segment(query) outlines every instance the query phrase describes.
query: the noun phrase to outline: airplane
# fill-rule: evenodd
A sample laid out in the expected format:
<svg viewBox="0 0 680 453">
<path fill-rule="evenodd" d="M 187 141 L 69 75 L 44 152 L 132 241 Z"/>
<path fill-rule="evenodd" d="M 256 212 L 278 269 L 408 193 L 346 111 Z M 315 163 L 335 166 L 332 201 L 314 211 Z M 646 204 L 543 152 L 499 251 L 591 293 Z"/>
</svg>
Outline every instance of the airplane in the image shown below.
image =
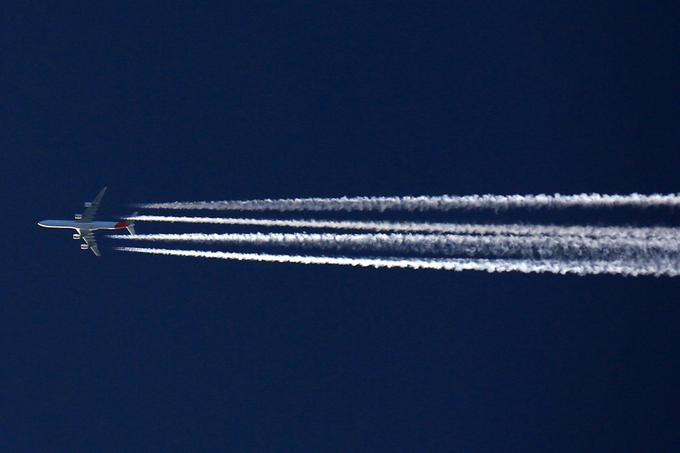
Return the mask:
<svg viewBox="0 0 680 453">
<path fill-rule="evenodd" d="M 107 187 L 104 187 L 98 194 L 93 201 L 84 203 L 85 211 L 81 214 L 74 214 L 75 221 L 65 220 L 43 220 L 37 223 L 39 226 L 47 228 L 72 229 L 76 230 L 72 237 L 75 241 L 81 239 L 85 242 L 81 245 L 81 250 L 86 250 L 90 249 L 96 256 L 101 256 L 94 234 L 94 231 L 105 229 L 110 230 L 126 229 L 131 234 L 135 234 L 134 223 L 125 220 L 115 221 L 95 221 L 94 217 L 98 209 Z"/>
</svg>

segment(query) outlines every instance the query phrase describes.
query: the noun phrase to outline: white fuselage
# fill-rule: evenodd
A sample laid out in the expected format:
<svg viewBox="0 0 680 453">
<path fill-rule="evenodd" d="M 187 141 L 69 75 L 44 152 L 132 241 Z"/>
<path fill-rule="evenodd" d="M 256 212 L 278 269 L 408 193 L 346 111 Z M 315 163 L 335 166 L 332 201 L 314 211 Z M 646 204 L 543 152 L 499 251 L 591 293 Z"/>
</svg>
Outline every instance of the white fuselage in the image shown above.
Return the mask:
<svg viewBox="0 0 680 453">
<path fill-rule="evenodd" d="M 85 222 L 66 220 L 44 220 L 37 223 L 39 226 L 47 228 L 68 229 L 73 229 L 79 231 L 112 230 L 127 228 L 128 223 L 124 221 L 115 222 L 111 221 L 97 221 Z"/>
</svg>

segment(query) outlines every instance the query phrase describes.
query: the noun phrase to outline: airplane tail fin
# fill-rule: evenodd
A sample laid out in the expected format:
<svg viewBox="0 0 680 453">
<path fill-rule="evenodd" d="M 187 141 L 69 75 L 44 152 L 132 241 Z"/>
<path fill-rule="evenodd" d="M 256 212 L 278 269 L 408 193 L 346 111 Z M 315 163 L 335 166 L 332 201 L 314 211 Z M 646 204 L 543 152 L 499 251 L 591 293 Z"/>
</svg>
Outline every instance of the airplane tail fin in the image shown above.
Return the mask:
<svg viewBox="0 0 680 453">
<path fill-rule="evenodd" d="M 132 235 L 135 235 L 136 233 L 134 227 L 134 221 L 129 221 L 128 225 L 126 227 L 127 231 Z M 135 216 L 139 213 L 135 212 L 130 216 Z"/>
</svg>

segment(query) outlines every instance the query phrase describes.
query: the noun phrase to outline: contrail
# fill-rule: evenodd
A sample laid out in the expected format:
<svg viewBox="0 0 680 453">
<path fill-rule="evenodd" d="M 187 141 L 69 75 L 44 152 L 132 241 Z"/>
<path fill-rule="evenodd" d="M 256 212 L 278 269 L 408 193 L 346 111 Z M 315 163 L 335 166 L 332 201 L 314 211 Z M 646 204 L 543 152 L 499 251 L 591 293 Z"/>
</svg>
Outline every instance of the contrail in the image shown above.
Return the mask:
<svg viewBox="0 0 680 453">
<path fill-rule="evenodd" d="M 585 194 L 564 195 L 559 194 L 517 195 L 478 195 L 456 196 L 445 195 L 439 196 L 368 197 L 310 198 L 276 199 L 153 203 L 137 204 L 140 208 L 157 209 L 194 209 L 217 210 L 254 211 L 383 211 L 391 210 L 412 211 L 446 211 L 456 209 L 485 209 L 502 210 L 520 208 L 560 208 L 579 207 L 583 208 L 622 207 L 648 208 L 653 207 L 680 207 L 680 194 L 642 194 L 634 193 L 625 195 Z"/>
<path fill-rule="evenodd" d="M 308 264 L 328 264 L 363 267 L 444 270 L 459 271 L 472 270 L 492 272 L 548 273 L 586 275 L 607 274 L 626 276 L 641 276 L 645 275 L 662 276 L 680 276 L 680 270 L 676 262 L 669 262 L 593 261 L 529 260 L 457 259 L 374 258 L 367 257 L 363 258 L 261 254 L 169 249 L 119 247 L 115 250 L 127 252 L 230 260 Z"/>
<path fill-rule="evenodd" d="M 271 219 L 237 218 L 196 217 L 180 216 L 138 215 L 127 217 L 128 220 L 144 222 L 157 222 L 230 225 L 326 229 L 390 232 L 439 233 L 465 234 L 548 235 L 562 235 L 605 237 L 624 237 L 670 239 L 680 238 L 680 228 L 660 227 L 581 226 L 538 225 L 524 224 L 467 224 L 445 223 L 373 221 L 319 220 L 311 219 Z"/>
<path fill-rule="evenodd" d="M 634 238 L 599 238 L 544 236 L 491 236 L 440 234 L 391 234 L 375 233 L 371 234 L 297 233 L 239 233 L 219 234 L 185 233 L 176 234 L 112 235 L 108 237 L 123 240 L 245 244 L 250 245 L 269 246 L 301 247 L 340 250 L 345 249 L 360 251 L 390 251 L 404 253 L 414 253 L 477 256 L 513 256 L 547 258 L 592 259 L 598 258 L 639 260 L 644 259 L 675 258 L 680 264 L 680 241 L 658 240 L 646 240 Z"/>
</svg>

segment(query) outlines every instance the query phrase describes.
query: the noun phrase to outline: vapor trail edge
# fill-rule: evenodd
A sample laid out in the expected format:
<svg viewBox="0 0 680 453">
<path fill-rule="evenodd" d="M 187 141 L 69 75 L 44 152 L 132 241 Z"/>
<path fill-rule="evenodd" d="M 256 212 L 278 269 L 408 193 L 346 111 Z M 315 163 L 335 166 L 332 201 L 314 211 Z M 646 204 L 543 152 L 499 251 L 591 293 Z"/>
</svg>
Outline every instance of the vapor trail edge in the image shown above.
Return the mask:
<svg viewBox="0 0 680 453">
<path fill-rule="evenodd" d="M 493 195 L 489 194 L 457 196 L 448 195 L 434 196 L 360 197 L 301 198 L 209 201 L 153 203 L 137 203 L 138 207 L 150 209 L 193 209 L 259 211 L 271 210 L 280 211 L 382 211 L 391 210 L 414 211 L 446 211 L 456 209 L 487 209 L 500 210 L 522 208 L 560 208 L 579 207 L 584 208 L 613 207 L 631 207 L 638 208 L 661 207 L 680 207 L 680 194 L 643 194 L 611 195 L 598 193 L 565 195 L 557 193 L 550 195 L 546 194 L 528 195 Z"/>
<path fill-rule="evenodd" d="M 402 254 L 417 253 L 421 254 L 460 255 L 471 257 L 502 257 L 574 260 L 643 260 L 655 261 L 674 258 L 680 263 L 680 240 L 647 240 L 635 238 L 598 238 L 547 236 L 482 236 L 476 235 L 376 233 L 362 234 L 308 233 L 230 233 L 224 234 L 184 233 L 173 234 L 111 235 L 107 237 L 118 240 L 217 243 L 288 247 L 295 247 L 363 251 L 389 251 Z"/>
<path fill-rule="evenodd" d="M 666 227 L 637 227 L 623 226 L 553 225 L 517 224 L 475 224 L 453 223 L 410 222 L 347 220 L 289 219 L 270 219 L 180 216 L 138 215 L 126 217 L 128 220 L 144 222 L 157 222 L 254 226 L 300 228 L 396 232 L 456 233 L 457 234 L 489 234 L 534 235 L 538 234 L 553 235 L 595 236 L 599 237 L 680 238 L 680 228 Z"/>
<path fill-rule="evenodd" d="M 442 270 L 460 271 L 471 270 L 496 272 L 548 273 L 586 275 L 609 274 L 625 276 L 641 276 L 645 275 L 662 276 L 680 276 L 680 270 L 675 263 L 617 262 L 588 261 L 582 262 L 551 260 L 500 260 L 478 259 L 436 259 L 349 257 L 339 257 L 261 254 L 190 250 L 125 247 L 118 247 L 114 250 L 126 252 L 176 256 L 208 258 L 229 260 L 308 264 L 329 264 L 362 267 Z"/>
</svg>

